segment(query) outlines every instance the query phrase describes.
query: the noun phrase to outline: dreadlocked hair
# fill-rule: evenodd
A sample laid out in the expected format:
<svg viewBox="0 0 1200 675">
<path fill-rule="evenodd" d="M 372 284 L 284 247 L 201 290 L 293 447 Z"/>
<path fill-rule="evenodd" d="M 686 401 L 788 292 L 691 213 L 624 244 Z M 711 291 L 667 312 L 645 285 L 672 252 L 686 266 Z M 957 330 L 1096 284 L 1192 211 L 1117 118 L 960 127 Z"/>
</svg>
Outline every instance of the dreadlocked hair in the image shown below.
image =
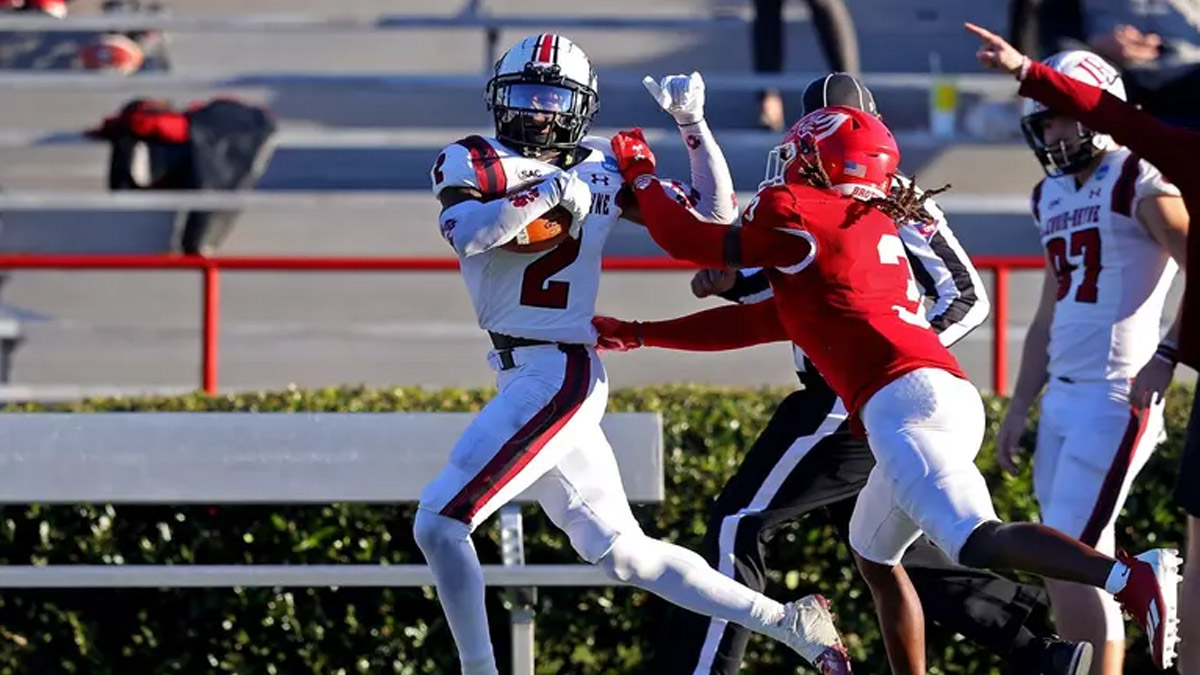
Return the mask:
<svg viewBox="0 0 1200 675">
<path fill-rule="evenodd" d="M 926 225 L 936 224 L 936 218 L 924 208 L 925 201 L 937 195 L 945 192 L 952 187 L 948 184 L 944 185 L 940 188 L 922 191 L 917 188 L 916 176 L 913 176 L 905 186 L 893 188 L 886 197 L 877 197 L 864 201 L 866 205 L 874 207 L 900 225 L 916 222 Z M 894 178 L 894 173 L 890 178 Z"/>
<path fill-rule="evenodd" d="M 811 154 L 815 157 L 815 161 L 809 161 L 805 154 L 800 154 L 798 158 L 802 164 L 800 171 L 800 175 L 806 183 L 814 187 L 822 189 L 828 189 L 833 187 L 832 181 L 821 164 L 818 151 L 814 148 Z"/>
</svg>

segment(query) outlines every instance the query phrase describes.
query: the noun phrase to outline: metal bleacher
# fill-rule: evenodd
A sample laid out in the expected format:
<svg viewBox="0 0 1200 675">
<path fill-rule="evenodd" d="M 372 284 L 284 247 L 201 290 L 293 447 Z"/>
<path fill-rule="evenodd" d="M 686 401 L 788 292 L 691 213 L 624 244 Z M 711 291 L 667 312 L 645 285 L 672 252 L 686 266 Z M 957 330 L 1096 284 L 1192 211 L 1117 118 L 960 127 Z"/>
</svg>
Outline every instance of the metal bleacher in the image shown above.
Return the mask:
<svg viewBox="0 0 1200 675">
<path fill-rule="evenodd" d="M 491 123 L 480 100 L 484 74 L 499 50 L 526 34 L 554 29 L 576 38 L 597 64 L 603 101 L 596 133 L 634 125 L 647 126 L 664 174 L 687 176 L 686 156 L 667 120 L 640 88 L 642 75 L 701 70 L 709 87 L 707 114 L 725 150 L 740 194 L 752 192 L 762 174 L 763 158 L 779 137 L 756 128 L 755 90 L 778 85 L 793 104 L 799 89 L 824 67 L 801 3 L 787 3 L 788 64 L 783 76 L 751 75 L 747 0 L 671 0 L 658 3 L 618 0 L 595 6 L 540 0 L 429 3 L 415 0 L 348 0 L 334 4 L 309 0 L 255 2 L 252 13 L 241 0 L 170 0 L 168 14 L 151 16 L 90 14 L 97 0 L 77 0 L 65 21 L 0 14 L 0 32 L 157 28 L 165 31 L 173 70 L 123 77 L 77 72 L 0 72 L 0 214 L 10 222 L 49 210 L 90 227 L 104 214 L 163 213 L 188 207 L 245 209 L 222 253 L 446 255 L 433 223 L 437 206 L 428 193 L 427 166 L 440 147 L 464 135 L 488 131 Z M 972 251 L 1006 254 L 1027 252 L 1037 239 L 997 232 L 996 224 L 1016 222 L 1039 170 L 1023 149 L 1010 144 L 934 138 L 928 133 L 929 53 L 937 51 L 965 109 L 981 98 L 1001 98 L 1015 91 L 1012 81 L 979 73 L 972 63 L 973 44 L 960 28 L 963 19 L 1002 27 L 1004 7 L 964 6 L 951 0 L 848 0 L 859 32 L 866 81 L 876 90 L 882 110 L 905 147 L 905 169 L 930 183 L 951 180 L 956 188 L 943 202 Z M 268 106 L 280 121 L 277 150 L 256 191 L 236 194 L 172 193 L 110 194 L 103 191 L 107 146 L 83 140 L 78 134 L 134 96 L 166 97 L 181 103 L 221 94 Z M 64 292 L 20 283 L 22 272 L 0 300 L 38 306 L 56 317 L 85 315 Z M 112 383 L 115 373 L 91 360 L 33 377 L 61 382 L 65 371 L 93 386 Z M 657 251 L 642 231 L 628 226 L 610 238 L 609 254 L 648 255 Z M 282 367 L 235 382 L 256 386 L 329 379 L 326 369 L 311 378 Z M 484 383 L 463 373 L 447 380 L 408 368 L 387 374 L 388 381 L 434 384 Z M 37 364 L 70 361 L 33 334 L 20 350 Z M 116 375 L 123 382 L 160 386 L 178 384 L 180 378 L 147 368 L 139 374 Z M 372 378 L 382 369 L 363 366 L 337 378 L 336 382 Z M 268 306 L 295 304 L 282 281 Z M 433 301 L 440 308 L 463 304 L 458 294 Z M 173 311 L 167 298 L 147 300 L 147 316 L 158 301 Z M 113 287 L 122 286 L 121 273 L 111 273 Z M 21 358 L 14 379 L 25 382 Z M 138 290 L 153 295 L 159 289 L 138 285 Z"/>
</svg>

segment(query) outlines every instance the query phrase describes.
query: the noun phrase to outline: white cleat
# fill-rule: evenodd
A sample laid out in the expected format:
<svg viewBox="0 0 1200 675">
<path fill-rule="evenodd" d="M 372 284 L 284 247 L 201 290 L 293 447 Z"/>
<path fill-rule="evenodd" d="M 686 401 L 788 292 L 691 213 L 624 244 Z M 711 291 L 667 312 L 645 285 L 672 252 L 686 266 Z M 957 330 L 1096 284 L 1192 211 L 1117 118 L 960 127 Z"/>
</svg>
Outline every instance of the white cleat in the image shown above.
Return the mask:
<svg viewBox="0 0 1200 675">
<path fill-rule="evenodd" d="M 1161 669 L 1168 669 L 1175 661 L 1179 639 L 1177 608 L 1181 561 L 1178 552 L 1172 549 L 1154 549 L 1132 558 L 1123 552 L 1118 553 L 1118 559 L 1129 567 L 1131 572 L 1125 588 L 1115 597 L 1144 630 L 1149 640 L 1154 665 Z"/>
<path fill-rule="evenodd" d="M 833 621 L 828 602 L 821 595 L 811 595 L 784 605 L 784 615 L 781 620 L 767 629 L 767 635 L 789 646 L 815 667 L 823 675 L 849 675 L 851 671 L 850 662 Z"/>
</svg>

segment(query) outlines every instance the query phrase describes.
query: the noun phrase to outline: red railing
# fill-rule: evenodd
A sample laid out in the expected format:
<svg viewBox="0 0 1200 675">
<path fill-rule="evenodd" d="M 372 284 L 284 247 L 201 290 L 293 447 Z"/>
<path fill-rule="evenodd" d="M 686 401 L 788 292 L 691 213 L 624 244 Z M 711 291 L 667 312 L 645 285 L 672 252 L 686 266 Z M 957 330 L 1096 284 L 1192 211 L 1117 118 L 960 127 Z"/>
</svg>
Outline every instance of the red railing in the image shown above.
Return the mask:
<svg viewBox="0 0 1200 675">
<path fill-rule="evenodd" d="M 456 271 L 458 267 L 457 259 L 422 257 L 391 258 L 373 257 L 218 257 L 139 255 L 0 255 L 0 270 L 32 269 L 121 270 L 194 270 L 202 272 L 202 324 L 201 383 L 205 393 L 216 394 L 218 385 L 220 301 L 220 270 L 253 271 L 361 272 L 388 271 Z M 992 296 L 993 326 L 992 382 L 994 392 L 1005 393 L 1007 389 L 1007 330 L 1009 303 L 1009 271 L 1041 269 L 1045 263 L 1039 256 L 980 256 L 972 259 L 978 269 L 994 273 L 994 284 Z M 695 265 L 663 257 L 609 257 L 602 262 L 604 270 L 650 272 L 694 269 Z"/>
</svg>

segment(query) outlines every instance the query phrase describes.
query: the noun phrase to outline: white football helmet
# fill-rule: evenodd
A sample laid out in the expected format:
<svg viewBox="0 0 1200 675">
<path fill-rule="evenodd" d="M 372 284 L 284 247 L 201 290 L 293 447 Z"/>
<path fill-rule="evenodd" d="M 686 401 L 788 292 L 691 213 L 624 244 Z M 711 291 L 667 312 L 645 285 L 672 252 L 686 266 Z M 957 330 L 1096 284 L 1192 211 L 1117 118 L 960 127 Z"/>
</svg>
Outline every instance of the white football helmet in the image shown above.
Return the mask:
<svg viewBox="0 0 1200 675">
<path fill-rule="evenodd" d="M 1037 156 L 1048 176 L 1055 177 L 1076 173 L 1085 168 L 1098 156 L 1118 147 L 1111 136 L 1097 133 L 1078 123 L 1078 141 L 1061 141 L 1051 145 L 1046 143 L 1044 136 L 1045 123 L 1056 115 L 1041 103 L 1032 99 L 1025 99 L 1021 127 L 1026 140 Z M 1126 100 L 1125 86 L 1117 70 L 1099 55 L 1085 50 L 1072 50 L 1057 53 L 1042 62 L 1057 72 L 1084 83 L 1098 87 L 1121 99 Z"/>
<path fill-rule="evenodd" d="M 567 38 L 552 33 L 527 37 L 507 51 L 496 63 L 494 74 L 485 87 L 485 101 L 495 120 L 497 138 L 528 155 L 535 155 L 550 150 L 573 150 L 586 134 L 599 108 L 597 78 L 591 62 L 582 50 Z"/>
</svg>

